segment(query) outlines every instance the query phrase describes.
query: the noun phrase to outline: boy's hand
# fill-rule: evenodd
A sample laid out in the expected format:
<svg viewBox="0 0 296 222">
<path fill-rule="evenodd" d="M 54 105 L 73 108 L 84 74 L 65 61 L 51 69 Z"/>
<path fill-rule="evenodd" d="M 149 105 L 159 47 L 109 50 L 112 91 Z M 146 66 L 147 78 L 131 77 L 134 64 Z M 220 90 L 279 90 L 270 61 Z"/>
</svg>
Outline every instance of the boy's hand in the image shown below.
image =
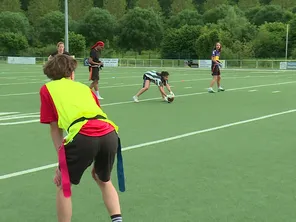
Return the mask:
<svg viewBox="0 0 296 222">
<path fill-rule="evenodd" d="M 174 97 L 175 96 L 173 92 L 171 91 L 170 90 L 170 95 Z"/>
</svg>

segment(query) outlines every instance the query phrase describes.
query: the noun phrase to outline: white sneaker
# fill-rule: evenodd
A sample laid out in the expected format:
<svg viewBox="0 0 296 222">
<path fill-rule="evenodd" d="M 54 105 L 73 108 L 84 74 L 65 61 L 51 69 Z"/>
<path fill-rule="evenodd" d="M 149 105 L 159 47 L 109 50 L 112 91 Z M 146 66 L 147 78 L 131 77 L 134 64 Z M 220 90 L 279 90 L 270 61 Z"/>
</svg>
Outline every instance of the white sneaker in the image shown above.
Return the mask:
<svg viewBox="0 0 296 222">
<path fill-rule="evenodd" d="M 215 93 L 215 92 L 212 88 L 208 88 L 208 92 L 211 93 Z"/>
<path fill-rule="evenodd" d="M 104 98 L 100 96 L 98 96 L 99 101 L 100 100 L 103 100 Z"/>
<path fill-rule="evenodd" d="M 134 103 L 135 102 L 139 102 L 138 97 L 137 96 L 133 96 Z"/>
</svg>

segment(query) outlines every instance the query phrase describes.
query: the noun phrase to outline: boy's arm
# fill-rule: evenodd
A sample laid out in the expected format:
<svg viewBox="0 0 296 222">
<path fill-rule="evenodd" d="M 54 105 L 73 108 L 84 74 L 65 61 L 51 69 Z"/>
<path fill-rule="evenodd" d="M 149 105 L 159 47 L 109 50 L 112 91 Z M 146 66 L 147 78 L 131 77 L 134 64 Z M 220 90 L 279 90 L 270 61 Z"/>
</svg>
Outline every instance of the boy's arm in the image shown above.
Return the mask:
<svg viewBox="0 0 296 222">
<path fill-rule="evenodd" d="M 56 122 L 51 122 L 50 125 L 50 132 L 52 139 L 54 145 L 57 152 L 58 152 L 58 151 L 62 144 L 64 139 L 63 138 L 63 130 L 58 127 L 58 123 Z"/>
<path fill-rule="evenodd" d="M 167 82 L 166 86 L 167 90 L 171 93 L 170 94 L 174 96 L 174 94 L 171 89 L 169 84 Z"/>
<path fill-rule="evenodd" d="M 159 89 L 161 93 L 162 97 L 167 97 L 167 96 L 164 90 L 164 88 L 161 84 L 161 86 L 159 86 Z"/>
</svg>

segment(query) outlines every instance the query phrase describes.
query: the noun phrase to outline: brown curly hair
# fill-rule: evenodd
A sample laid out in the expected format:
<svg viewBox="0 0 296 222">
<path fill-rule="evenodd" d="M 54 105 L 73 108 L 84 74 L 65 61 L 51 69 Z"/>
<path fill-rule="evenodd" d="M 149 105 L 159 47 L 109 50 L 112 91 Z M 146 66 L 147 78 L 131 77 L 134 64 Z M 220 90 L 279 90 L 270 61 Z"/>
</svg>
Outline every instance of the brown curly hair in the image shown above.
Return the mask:
<svg viewBox="0 0 296 222">
<path fill-rule="evenodd" d="M 73 57 L 63 54 L 59 54 L 55 56 L 44 65 L 43 70 L 44 74 L 50 79 L 54 80 L 58 80 L 63 78 L 67 78 L 71 76 L 73 72 L 76 68 L 77 66 L 77 62 Z"/>
</svg>

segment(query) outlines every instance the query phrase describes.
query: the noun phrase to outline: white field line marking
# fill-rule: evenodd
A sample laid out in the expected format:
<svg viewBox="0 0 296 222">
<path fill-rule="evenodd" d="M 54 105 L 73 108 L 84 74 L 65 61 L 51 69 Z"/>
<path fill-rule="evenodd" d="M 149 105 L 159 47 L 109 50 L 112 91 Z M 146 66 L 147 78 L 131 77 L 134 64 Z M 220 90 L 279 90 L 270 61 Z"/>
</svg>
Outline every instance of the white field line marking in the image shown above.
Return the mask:
<svg viewBox="0 0 296 222">
<path fill-rule="evenodd" d="M 296 81 L 293 81 L 289 82 L 284 82 L 271 84 L 259 85 L 243 87 L 237 88 L 227 89 L 227 91 L 234 91 L 246 89 L 262 87 L 266 87 L 271 86 L 289 84 L 296 83 Z M 35 120 L 22 121 L 18 122 L 0 123 L 0 126 L 13 125 L 23 124 L 39 122 L 39 119 L 35 119 Z M 107 104 L 103 104 L 101 105 L 102 107 L 109 106 L 120 105 L 125 104 L 134 103 L 134 101 L 125 101 L 123 102 L 116 102 Z M 207 92 L 196 92 L 198 93 L 183 94 L 179 95 L 175 95 L 175 97 L 183 97 L 199 95 L 206 94 L 210 94 Z M 156 100 L 160 99 L 160 97 L 154 97 L 156 98 L 152 98 L 140 100 L 140 102 L 142 102 Z M 29 113 L 32 114 L 38 114 L 38 112 L 34 113 Z"/>
<path fill-rule="evenodd" d="M 184 87 L 184 89 L 190 89 L 194 87 L 192 87 Z"/>
<path fill-rule="evenodd" d="M 255 92 L 259 90 L 255 89 L 254 90 L 250 90 L 247 92 Z"/>
<path fill-rule="evenodd" d="M 218 130 L 248 123 L 253 122 L 278 116 L 291 113 L 296 112 L 296 109 L 291 109 L 291 110 L 275 113 L 258 117 L 240 121 L 235 122 L 215 127 L 191 132 L 175 136 L 149 142 L 139 144 L 130 146 L 128 146 L 122 149 L 122 151 L 126 151 L 140 148 L 162 143 L 187 137 Z M 31 173 L 36 172 L 55 167 L 57 166 L 57 163 L 47 165 L 43 166 L 25 170 L 7 174 L 3 175 L 0 176 L 0 180 L 6 179 Z"/>
<path fill-rule="evenodd" d="M 25 93 L 18 93 L 4 94 L 0 94 L 0 97 L 14 96 L 18 96 L 33 95 L 39 94 L 39 92 L 29 92 Z M 119 85 L 104 86 L 100 87 L 101 89 L 112 88 L 119 88 L 124 87 L 139 86 L 143 84 L 137 84 Z M 202 78 L 200 79 L 180 80 L 170 81 L 170 83 L 191 82 L 192 81 L 204 81 L 211 80 L 211 78 Z M 222 79 L 233 79 L 250 78 L 262 78 L 271 77 L 269 76 L 245 76 L 241 77 L 225 77 Z M 100 85 L 104 85 L 108 83 L 100 83 Z M 19 84 L 28 84 L 26 83 L 16 83 Z M 151 85 L 152 87 L 156 87 L 156 85 Z M 83 82 L 82 83 L 86 84 L 89 82 Z"/>
<path fill-rule="evenodd" d="M 33 84 L 38 84 L 47 82 L 47 80 L 42 80 L 44 81 L 32 82 L 28 82 L 10 83 L 4 83 L 0 84 L 0 86 L 20 85 Z M 136 83 L 134 84 L 118 85 L 104 86 L 99 88 L 111 88 L 126 87 L 142 85 L 143 84 Z M 169 81 L 172 82 L 180 82 L 197 81 L 210 80 L 212 79 L 208 77 L 208 78 L 197 79 L 181 80 Z M 246 77 L 224 77 L 224 79 L 231 79 L 244 78 Z M 81 81 L 81 83 L 82 83 L 86 84 L 90 82 L 88 81 Z M 101 84 L 107 84 L 105 83 L 98 83 Z"/>
<path fill-rule="evenodd" d="M 280 93 L 282 91 L 274 91 L 271 93 Z"/>
<path fill-rule="evenodd" d="M 20 112 L 0 112 L 0 116 L 2 115 L 7 115 L 7 114 L 16 114 Z M 2 118 L 0 117 L 0 118 Z"/>
<path fill-rule="evenodd" d="M 36 115 L 22 115 L 11 117 L 0 117 L 0 121 L 11 120 L 17 119 L 32 118 L 38 118 L 40 117 L 39 114 L 34 114 Z"/>
</svg>

